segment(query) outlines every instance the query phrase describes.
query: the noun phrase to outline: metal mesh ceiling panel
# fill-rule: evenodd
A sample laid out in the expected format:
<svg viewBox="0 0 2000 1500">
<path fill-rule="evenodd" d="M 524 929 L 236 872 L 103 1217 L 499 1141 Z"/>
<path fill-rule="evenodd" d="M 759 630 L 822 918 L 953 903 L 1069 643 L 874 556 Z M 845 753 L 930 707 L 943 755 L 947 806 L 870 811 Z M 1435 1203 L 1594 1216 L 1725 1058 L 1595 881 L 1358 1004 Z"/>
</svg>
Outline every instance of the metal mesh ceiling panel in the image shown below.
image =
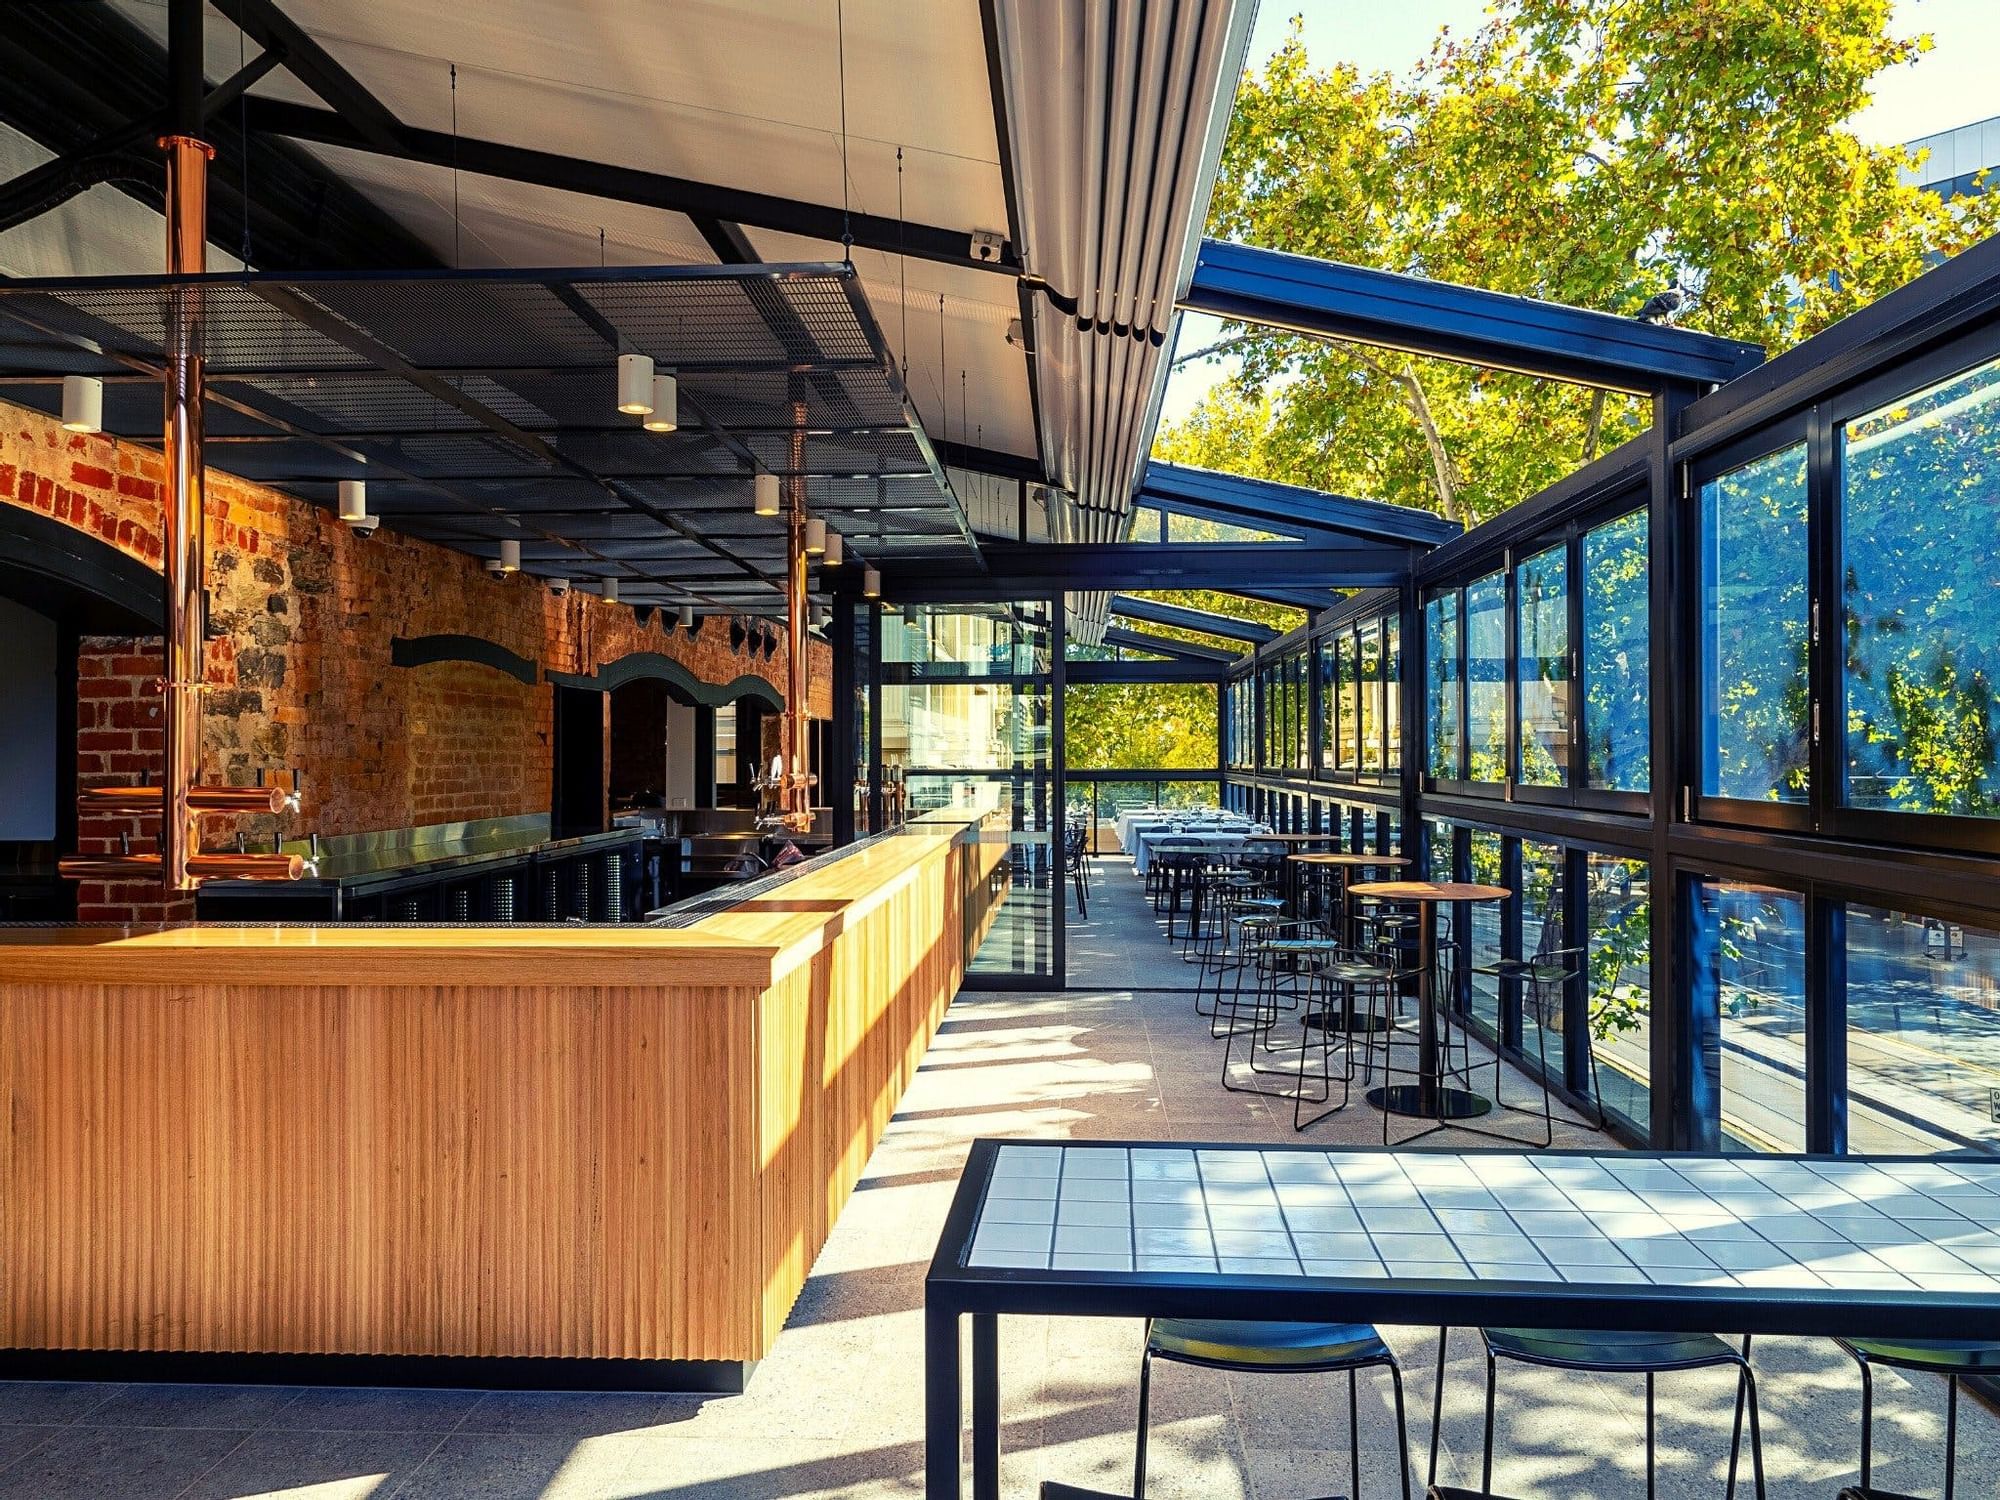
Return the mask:
<svg viewBox="0 0 2000 1500">
<path fill-rule="evenodd" d="M 159 373 L 175 318 L 199 319 L 209 378 L 210 465 L 332 506 L 340 478 L 367 479 L 370 507 L 389 525 L 487 558 L 504 538 L 522 541 L 525 564 L 550 576 L 613 577 L 651 597 L 762 610 L 782 609 L 783 528 L 751 513 L 754 472 L 806 475 L 809 506 L 849 540 L 855 565 L 881 554 L 975 557 L 964 513 L 909 404 L 850 267 L 811 265 L 483 272 L 26 281 L 0 284 L 0 398 L 54 412 L 67 372 L 106 379 L 106 431 L 142 442 L 160 439 Z M 679 379 L 679 430 L 652 434 L 616 410 L 616 355 L 642 352 Z"/>
</svg>

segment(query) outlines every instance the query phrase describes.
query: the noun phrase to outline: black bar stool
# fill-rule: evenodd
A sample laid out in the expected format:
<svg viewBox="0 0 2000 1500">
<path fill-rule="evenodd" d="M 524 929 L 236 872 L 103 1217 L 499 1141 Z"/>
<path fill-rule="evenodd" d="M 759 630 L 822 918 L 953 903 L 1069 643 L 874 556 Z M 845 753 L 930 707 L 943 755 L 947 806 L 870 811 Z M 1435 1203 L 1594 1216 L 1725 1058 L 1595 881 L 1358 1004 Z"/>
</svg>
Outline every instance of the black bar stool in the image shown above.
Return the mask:
<svg viewBox="0 0 2000 1500">
<path fill-rule="evenodd" d="M 1754 1486 L 1757 1500 L 1765 1500 L 1765 1481 L 1755 1383 L 1748 1359 L 1749 1338 L 1739 1350 L 1714 1334 L 1481 1328 L 1487 1368 L 1481 1486 L 1478 1491 L 1435 1484 L 1448 1332 L 1441 1329 L 1428 1477 L 1428 1500 L 1491 1500 L 1498 1361 L 1504 1359 L 1556 1369 L 1608 1374 L 1643 1374 L 1645 1381 L 1646 1492 L 1649 1500 L 1656 1496 L 1655 1382 L 1657 1375 L 1732 1364 L 1738 1371 L 1738 1419 L 1733 1437 L 1725 1500 L 1733 1500 L 1741 1438 L 1741 1417 L 1747 1403 Z"/>
<path fill-rule="evenodd" d="M 1403 1500 L 1411 1500 L 1405 1404 L 1400 1366 L 1374 1327 L 1364 1324 L 1262 1323 L 1185 1319 L 1149 1320 L 1140 1376 L 1133 1500 L 1145 1500 L 1151 1369 L 1154 1358 L 1236 1373 L 1347 1373 L 1349 1377 L 1350 1462 L 1354 1498 L 1359 1496 L 1358 1372 L 1367 1368 L 1386 1368 L 1392 1381 L 1396 1412 Z"/>
<path fill-rule="evenodd" d="M 1944 1462 L 1943 1500 L 1954 1500 L 1959 1385 L 1964 1376 L 2000 1377 L 2000 1344 L 1968 1340 L 1885 1340 L 1835 1339 L 1836 1343 L 1858 1363 L 1862 1381 L 1861 1439 L 1859 1484 L 1842 1488 L 1837 1500 L 1912 1500 L 1907 1496 L 1872 1487 L 1873 1366 L 1878 1365 L 1945 1376 L 1948 1390 L 1947 1420 Z"/>
</svg>

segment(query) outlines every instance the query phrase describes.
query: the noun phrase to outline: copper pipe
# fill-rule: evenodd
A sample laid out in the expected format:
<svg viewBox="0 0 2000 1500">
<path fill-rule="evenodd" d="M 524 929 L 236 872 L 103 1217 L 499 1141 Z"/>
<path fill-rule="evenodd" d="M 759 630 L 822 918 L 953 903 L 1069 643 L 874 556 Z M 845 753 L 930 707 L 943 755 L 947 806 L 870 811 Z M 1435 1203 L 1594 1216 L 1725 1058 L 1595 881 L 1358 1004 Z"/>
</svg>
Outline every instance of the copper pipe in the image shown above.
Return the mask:
<svg viewBox="0 0 2000 1500">
<path fill-rule="evenodd" d="M 291 854 L 213 852 L 188 855 L 186 864 L 190 874 L 199 879 L 297 880 L 303 877 L 306 862 L 302 856 Z M 59 872 L 64 878 L 76 880 L 112 880 L 161 877 L 163 858 L 160 854 L 123 854 L 96 856 L 66 856 L 59 861 Z"/>
<path fill-rule="evenodd" d="M 168 295 L 164 381 L 164 495 L 163 540 L 165 585 L 164 702 L 165 773 L 160 838 L 160 879 L 168 891 L 192 891 L 197 879 L 192 862 L 199 845 L 190 792 L 200 776 L 205 583 L 203 288 L 177 280 Z M 206 170 L 214 148 L 190 135 L 167 135 L 158 142 L 166 153 L 167 274 L 175 278 L 197 277 L 206 270 Z"/>
<path fill-rule="evenodd" d="M 289 809 L 289 794 L 280 787 L 218 787 L 196 786 L 188 789 L 187 803 L 192 813 L 278 814 Z M 79 803 L 95 805 L 104 810 L 125 810 L 137 813 L 158 813 L 163 807 L 164 789 L 160 787 L 96 786 L 79 790 Z"/>
<path fill-rule="evenodd" d="M 781 735 L 786 774 L 783 786 L 785 823 L 794 832 L 810 831 L 812 820 L 812 787 L 809 752 L 807 661 L 807 628 L 809 611 L 805 458 L 806 403 L 793 401 L 793 426 L 789 438 L 790 496 L 788 570 L 787 576 L 788 688 Z"/>
</svg>

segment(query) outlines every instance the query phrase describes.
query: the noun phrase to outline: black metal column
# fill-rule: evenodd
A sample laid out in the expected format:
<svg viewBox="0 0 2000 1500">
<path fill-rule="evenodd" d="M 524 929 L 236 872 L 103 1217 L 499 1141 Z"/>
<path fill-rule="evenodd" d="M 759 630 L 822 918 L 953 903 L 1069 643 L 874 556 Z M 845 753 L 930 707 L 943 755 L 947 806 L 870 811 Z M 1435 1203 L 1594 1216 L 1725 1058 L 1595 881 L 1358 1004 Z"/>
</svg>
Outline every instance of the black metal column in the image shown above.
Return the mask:
<svg viewBox="0 0 2000 1500">
<path fill-rule="evenodd" d="M 1652 427 L 1646 437 L 1649 533 L 1649 771 L 1651 834 L 1649 868 L 1649 968 L 1651 1145 L 1662 1149 L 1696 1148 L 1698 1131 L 1693 1112 L 1696 1038 L 1685 971 L 1685 930 L 1679 879 L 1670 849 L 1671 834 L 1697 769 L 1691 759 L 1697 654 L 1692 625 L 1692 602 L 1681 595 L 1683 580 L 1690 578 L 1692 509 L 1681 494 L 1681 470 L 1671 461 L 1670 444 L 1695 393 L 1692 387 L 1674 384 L 1654 398 Z"/>
<path fill-rule="evenodd" d="M 856 683 L 854 641 L 855 610 L 851 597 L 836 596 L 831 607 L 830 638 L 833 644 L 831 690 L 830 765 L 821 768 L 822 785 L 831 810 L 832 836 L 835 846 L 844 846 L 855 839 L 854 770 L 859 758 L 855 709 Z"/>
</svg>

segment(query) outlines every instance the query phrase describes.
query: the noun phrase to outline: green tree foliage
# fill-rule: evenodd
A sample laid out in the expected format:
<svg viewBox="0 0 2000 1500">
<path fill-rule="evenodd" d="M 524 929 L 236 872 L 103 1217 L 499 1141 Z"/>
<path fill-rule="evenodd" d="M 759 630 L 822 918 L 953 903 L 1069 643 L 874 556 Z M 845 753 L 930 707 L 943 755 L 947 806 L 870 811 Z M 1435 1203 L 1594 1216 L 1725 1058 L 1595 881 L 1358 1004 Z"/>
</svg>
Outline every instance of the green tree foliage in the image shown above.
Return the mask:
<svg viewBox="0 0 2000 1500">
<path fill-rule="evenodd" d="M 2000 195 L 1947 202 L 1901 183 L 1907 152 L 1864 145 L 1847 125 L 1882 69 L 1911 64 L 1929 44 L 1889 36 L 1890 0 L 1826 0 L 1790 7 L 1764 0 L 1499 0 L 1490 23 L 1464 40 L 1444 33 L 1408 79 L 1310 65 L 1297 34 L 1241 87 L 1208 228 L 1221 237 L 1630 315 L 1671 285 L 1693 294 L 1679 323 L 1781 349 L 1868 303 L 2000 225 Z M 1164 457 L 1420 507 L 1476 523 L 1519 501 L 1644 425 L 1640 404 L 1560 384 L 1263 331 L 1231 329 L 1224 343 L 1244 365 L 1158 446 Z"/>
<path fill-rule="evenodd" d="M 1066 688 L 1065 766 L 1073 770 L 1214 770 L 1218 762 L 1218 689 L 1211 683 L 1153 683 L 1149 684 L 1076 684 Z"/>
</svg>

